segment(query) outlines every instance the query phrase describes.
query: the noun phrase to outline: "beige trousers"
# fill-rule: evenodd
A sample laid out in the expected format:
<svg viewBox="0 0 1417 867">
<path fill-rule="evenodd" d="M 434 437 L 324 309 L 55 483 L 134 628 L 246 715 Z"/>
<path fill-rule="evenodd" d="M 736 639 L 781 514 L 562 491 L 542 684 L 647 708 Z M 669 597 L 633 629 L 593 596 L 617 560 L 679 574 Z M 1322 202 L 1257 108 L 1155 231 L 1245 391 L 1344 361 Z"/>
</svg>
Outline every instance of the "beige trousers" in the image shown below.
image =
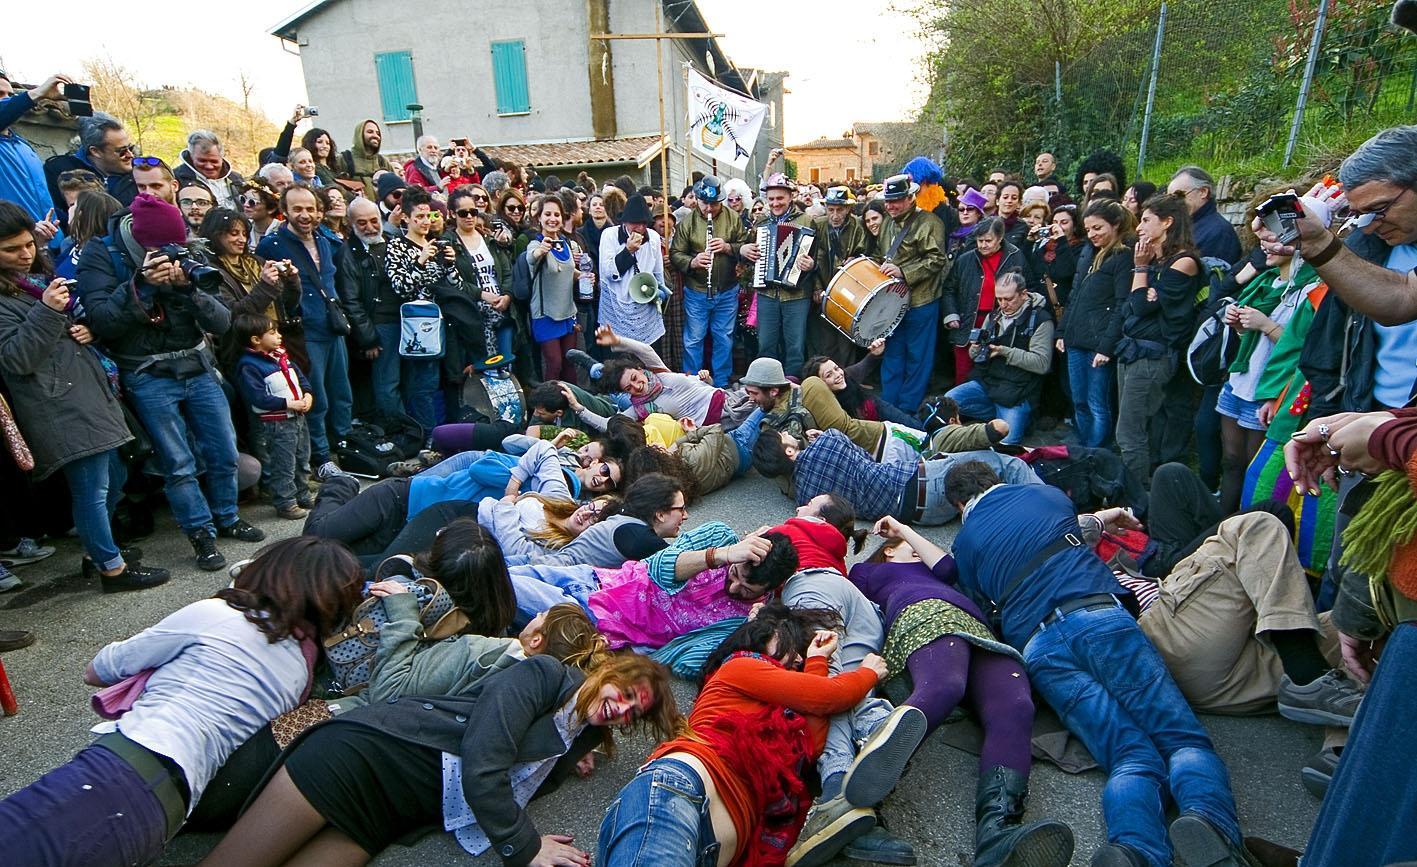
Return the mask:
<svg viewBox="0 0 1417 867">
<path fill-rule="evenodd" d="M 1219 713 L 1242 714 L 1272 712 L 1283 669 L 1279 658 L 1264 636 L 1269 630 L 1320 630 L 1308 584 L 1289 535 L 1275 517 L 1263 512 L 1230 517 L 1191 555 L 1178 563 L 1160 585 L 1160 598 L 1141 616 L 1140 625 L 1164 658 L 1175 681 L 1195 709 Z"/>
</svg>

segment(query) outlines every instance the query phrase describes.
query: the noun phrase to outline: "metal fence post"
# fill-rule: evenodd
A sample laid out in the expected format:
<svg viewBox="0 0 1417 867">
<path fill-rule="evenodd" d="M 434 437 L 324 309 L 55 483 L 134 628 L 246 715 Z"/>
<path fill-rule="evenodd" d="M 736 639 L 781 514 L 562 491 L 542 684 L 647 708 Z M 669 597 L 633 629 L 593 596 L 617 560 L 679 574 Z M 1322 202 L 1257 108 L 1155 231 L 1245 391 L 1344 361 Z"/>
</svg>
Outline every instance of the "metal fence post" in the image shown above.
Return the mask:
<svg viewBox="0 0 1417 867">
<path fill-rule="evenodd" d="M 1325 27 L 1330 0 L 1320 0 L 1305 69 L 1299 93 L 1283 160 L 1283 167 L 1289 167 L 1296 147 L 1308 96 Z"/>
<path fill-rule="evenodd" d="M 1168 4 L 1162 2 L 1160 9 L 1156 34 L 1152 56 L 1151 70 L 1139 150 L 1136 178 L 1139 180 L 1143 177 L 1150 124 L 1153 110 L 1156 90 L 1160 56 L 1163 43 Z"/>
</svg>

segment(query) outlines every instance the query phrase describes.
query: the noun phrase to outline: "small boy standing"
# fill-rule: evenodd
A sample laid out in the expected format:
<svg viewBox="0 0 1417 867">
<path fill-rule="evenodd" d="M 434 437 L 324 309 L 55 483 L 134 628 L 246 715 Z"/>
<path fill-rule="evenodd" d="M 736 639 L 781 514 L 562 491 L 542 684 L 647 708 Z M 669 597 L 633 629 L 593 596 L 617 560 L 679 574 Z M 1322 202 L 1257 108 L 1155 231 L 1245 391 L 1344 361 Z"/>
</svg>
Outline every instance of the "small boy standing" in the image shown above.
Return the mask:
<svg viewBox="0 0 1417 867">
<path fill-rule="evenodd" d="M 280 518 L 295 520 L 306 518 L 311 503 L 308 491 L 310 444 L 305 416 L 314 404 L 307 377 L 291 362 L 283 347 L 282 337 L 271 318 L 256 314 L 239 314 L 233 318 L 232 330 L 243 349 L 235 368 L 237 386 L 243 399 L 260 420 L 267 441 L 269 482 L 273 503 Z"/>
</svg>

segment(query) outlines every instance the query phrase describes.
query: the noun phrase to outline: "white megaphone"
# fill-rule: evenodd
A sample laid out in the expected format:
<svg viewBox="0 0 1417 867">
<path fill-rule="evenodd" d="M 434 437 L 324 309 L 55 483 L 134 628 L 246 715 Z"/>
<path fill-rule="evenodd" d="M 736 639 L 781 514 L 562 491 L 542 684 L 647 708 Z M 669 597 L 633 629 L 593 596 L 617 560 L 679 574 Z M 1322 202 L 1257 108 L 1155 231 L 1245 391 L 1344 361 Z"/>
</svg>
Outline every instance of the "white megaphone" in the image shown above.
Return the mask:
<svg viewBox="0 0 1417 867">
<path fill-rule="evenodd" d="M 659 294 L 659 284 L 654 274 L 646 272 L 639 272 L 632 277 L 628 284 L 627 289 L 630 298 L 638 303 L 650 303 L 656 300 Z"/>
</svg>

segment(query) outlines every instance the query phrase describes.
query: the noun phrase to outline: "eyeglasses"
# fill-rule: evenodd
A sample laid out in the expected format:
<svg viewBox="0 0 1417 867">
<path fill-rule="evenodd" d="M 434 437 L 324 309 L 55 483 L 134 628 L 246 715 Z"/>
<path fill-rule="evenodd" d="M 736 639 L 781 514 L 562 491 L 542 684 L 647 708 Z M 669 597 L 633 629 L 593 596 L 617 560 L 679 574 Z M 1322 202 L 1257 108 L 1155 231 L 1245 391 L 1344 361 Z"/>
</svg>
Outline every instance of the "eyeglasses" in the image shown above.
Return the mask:
<svg viewBox="0 0 1417 867">
<path fill-rule="evenodd" d="M 464 209 L 457 209 L 455 213 L 457 217 L 467 219 L 474 217 L 478 214 L 478 210 L 466 208 Z"/>
<path fill-rule="evenodd" d="M 115 148 L 115 154 L 120 156 L 129 155 L 135 155 L 137 152 L 137 146 L 129 144 Z"/>
<path fill-rule="evenodd" d="M 240 202 L 243 206 L 254 207 L 260 207 L 263 203 L 261 197 L 254 195 L 249 195 L 241 198 Z"/>
<path fill-rule="evenodd" d="M 739 196 L 728 196 L 727 199 L 728 202 L 741 202 L 743 197 Z"/>
<path fill-rule="evenodd" d="M 1384 205 L 1376 210 L 1364 212 L 1354 218 L 1352 222 L 1355 228 L 1363 228 L 1385 218 L 1387 212 L 1400 201 L 1407 193 L 1411 192 L 1411 188 L 1405 188 L 1402 192 Z"/>
<path fill-rule="evenodd" d="M 1170 195 L 1176 198 L 1184 199 L 1189 193 L 1200 188 L 1188 188 L 1190 189 L 1177 190 L 1170 193 Z"/>
<path fill-rule="evenodd" d="M 474 193 L 470 197 L 475 201 L 480 201 L 485 202 L 489 201 L 489 197 L 486 195 Z"/>
<path fill-rule="evenodd" d="M 213 204 L 212 201 L 204 199 L 181 198 L 177 201 L 180 207 L 194 207 L 201 206 L 210 208 Z"/>
<path fill-rule="evenodd" d="M 509 204 L 505 206 L 505 210 L 509 213 L 523 213 L 525 209 L 524 207 L 520 205 Z"/>
<path fill-rule="evenodd" d="M 132 163 L 135 168 L 160 168 L 163 164 L 162 159 L 155 157 L 134 157 Z"/>
<path fill-rule="evenodd" d="M 401 188 L 400 190 L 396 190 L 390 193 L 389 196 L 396 200 L 401 200 L 404 192 Z"/>
</svg>

